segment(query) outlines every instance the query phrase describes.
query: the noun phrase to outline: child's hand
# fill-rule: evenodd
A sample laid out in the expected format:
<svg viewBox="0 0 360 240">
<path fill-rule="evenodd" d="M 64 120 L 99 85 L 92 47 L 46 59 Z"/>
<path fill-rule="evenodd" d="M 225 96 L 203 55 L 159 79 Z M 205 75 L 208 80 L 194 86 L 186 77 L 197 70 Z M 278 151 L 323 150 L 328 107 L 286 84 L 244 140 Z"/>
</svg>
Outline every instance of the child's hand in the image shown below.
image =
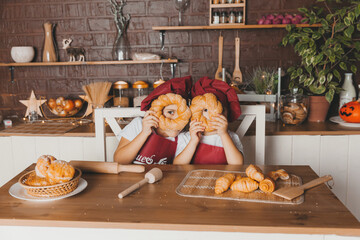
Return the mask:
<svg viewBox="0 0 360 240">
<path fill-rule="evenodd" d="M 205 128 L 202 124 L 202 122 L 196 121 L 191 121 L 189 130 L 191 139 L 192 140 L 196 141 L 197 144 L 199 142 L 201 137 L 201 133 L 205 130 Z"/>
<path fill-rule="evenodd" d="M 144 132 L 148 137 L 152 132 L 152 128 L 158 128 L 159 124 L 159 120 L 158 117 L 155 116 L 153 111 L 147 111 L 144 116 L 144 117 L 142 121 L 142 132 Z"/>
<path fill-rule="evenodd" d="M 210 119 L 213 120 L 209 123 L 211 123 L 211 127 L 215 129 L 217 132 L 217 134 L 221 136 L 221 135 L 229 133 L 228 132 L 228 123 L 227 119 L 224 115 L 218 114 L 218 116 L 215 116 Z"/>
</svg>

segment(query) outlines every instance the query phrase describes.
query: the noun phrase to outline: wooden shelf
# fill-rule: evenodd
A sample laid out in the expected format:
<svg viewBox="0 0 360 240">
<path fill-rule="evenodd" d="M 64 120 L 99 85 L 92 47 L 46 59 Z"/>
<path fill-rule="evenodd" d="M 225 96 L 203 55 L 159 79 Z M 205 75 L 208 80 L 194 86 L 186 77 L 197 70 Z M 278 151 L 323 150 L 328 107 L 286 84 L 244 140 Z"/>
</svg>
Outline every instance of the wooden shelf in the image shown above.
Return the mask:
<svg viewBox="0 0 360 240">
<path fill-rule="evenodd" d="M 178 59 L 164 59 L 162 60 L 155 60 L 135 61 L 131 60 L 117 61 L 96 61 L 74 62 L 40 62 L 18 63 L 0 63 L 0 67 L 13 67 L 44 66 L 62 66 L 83 65 L 119 65 L 124 64 L 122 65 L 129 64 L 147 64 L 174 63 L 178 63 Z"/>
<path fill-rule="evenodd" d="M 241 7 L 245 7 L 245 3 L 239 3 L 235 4 L 212 4 L 211 3 L 210 8 L 234 8 Z"/>
<path fill-rule="evenodd" d="M 236 29 L 277 29 L 286 28 L 287 24 L 266 25 L 251 25 L 229 24 L 227 25 L 223 24 L 219 25 L 207 26 L 156 26 L 152 27 L 152 30 L 159 31 L 174 31 L 195 30 L 217 30 Z M 320 24 L 315 24 L 311 25 L 307 24 L 297 24 L 294 26 L 299 27 L 319 27 L 322 25 Z"/>
</svg>

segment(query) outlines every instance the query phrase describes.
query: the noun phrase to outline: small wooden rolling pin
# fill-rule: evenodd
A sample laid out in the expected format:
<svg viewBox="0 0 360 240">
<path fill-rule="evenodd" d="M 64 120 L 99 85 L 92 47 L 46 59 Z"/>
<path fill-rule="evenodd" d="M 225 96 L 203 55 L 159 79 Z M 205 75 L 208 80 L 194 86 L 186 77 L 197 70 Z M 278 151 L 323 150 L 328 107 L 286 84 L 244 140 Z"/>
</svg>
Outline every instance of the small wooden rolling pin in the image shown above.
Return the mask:
<svg viewBox="0 0 360 240">
<path fill-rule="evenodd" d="M 117 174 L 121 172 L 128 172 L 141 173 L 145 171 L 145 167 L 142 165 L 134 165 L 136 164 L 128 165 L 122 165 L 116 162 L 107 162 L 85 161 L 70 161 L 70 165 L 74 166 L 72 167 L 80 168 L 82 171 L 87 172 L 104 173 Z"/>
<path fill-rule="evenodd" d="M 118 195 L 119 198 L 123 198 L 132 192 L 138 189 L 142 186 L 147 183 L 155 183 L 155 182 L 160 180 L 163 176 L 163 175 L 162 171 L 158 168 L 153 168 L 148 172 L 146 173 L 144 179 L 131 186 L 120 193 Z"/>
</svg>

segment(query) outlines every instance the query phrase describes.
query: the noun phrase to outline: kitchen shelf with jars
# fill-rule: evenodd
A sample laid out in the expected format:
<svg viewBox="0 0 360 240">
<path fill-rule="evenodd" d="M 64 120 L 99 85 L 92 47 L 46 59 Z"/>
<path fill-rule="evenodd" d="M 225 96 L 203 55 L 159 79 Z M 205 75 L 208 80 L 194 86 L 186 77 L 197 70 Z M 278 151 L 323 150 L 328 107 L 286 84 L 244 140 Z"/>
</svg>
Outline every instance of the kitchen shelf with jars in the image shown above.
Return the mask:
<svg viewBox="0 0 360 240">
<path fill-rule="evenodd" d="M 245 25 L 246 4 L 246 0 L 210 0 L 209 15 L 209 26 L 233 26 L 237 27 L 238 26 Z"/>
</svg>

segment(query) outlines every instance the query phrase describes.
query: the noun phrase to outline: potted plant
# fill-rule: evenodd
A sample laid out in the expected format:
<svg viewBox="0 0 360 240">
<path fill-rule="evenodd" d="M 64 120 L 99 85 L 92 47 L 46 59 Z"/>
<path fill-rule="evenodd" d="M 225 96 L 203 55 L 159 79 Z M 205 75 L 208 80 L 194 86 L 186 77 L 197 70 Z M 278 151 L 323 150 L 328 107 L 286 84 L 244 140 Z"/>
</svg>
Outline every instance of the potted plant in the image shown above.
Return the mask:
<svg viewBox="0 0 360 240">
<path fill-rule="evenodd" d="M 300 65 L 288 68 L 288 72 L 291 80 L 289 86 L 290 89 L 296 87 L 315 97 L 310 97 L 310 110 L 309 121 L 318 121 L 310 116 L 317 111 L 312 105 L 311 101 L 317 96 L 321 96 L 325 100 L 321 100 L 327 104 L 327 109 L 319 108 L 325 111 L 325 116 L 319 121 L 324 121 L 330 104 L 335 94 L 341 91 L 339 85 L 342 79 L 341 74 L 342 71 L 351 71 L 355 74 L 357 70 L 355 63 L 360 60 L 360 39 L 355 36 L 360 29 L 360 1 L 324 0 L 317 0 L 322 6 L 316 6 L 309 9 L 303 8 L 297 9 L 306 16 L 302 21 L 311 24 L 319 24 L 319 27 L 312 28 L 308 27 L 303 28 L 290 25 L 286 27 L 288 34 L 282 39 L 282 46 L 293 45 L 296 53 L 301 57 L 301 61 Z"/>
</svg>

